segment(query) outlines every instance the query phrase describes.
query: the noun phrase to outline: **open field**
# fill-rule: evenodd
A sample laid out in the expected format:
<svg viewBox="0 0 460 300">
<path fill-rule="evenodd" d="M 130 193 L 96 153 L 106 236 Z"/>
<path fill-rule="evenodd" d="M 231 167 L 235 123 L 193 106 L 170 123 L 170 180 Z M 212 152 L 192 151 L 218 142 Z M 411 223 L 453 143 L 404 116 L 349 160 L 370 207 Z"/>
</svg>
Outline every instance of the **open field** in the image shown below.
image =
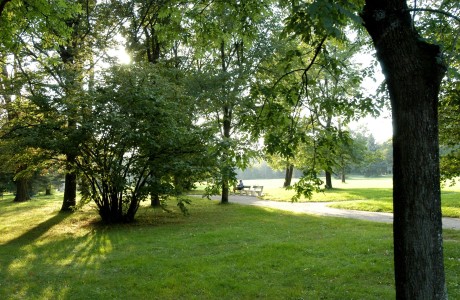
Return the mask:
<svg viewBox="0 0 460 300">
<path fill-rule="evenodd" d="M 182 216 L 171 203 L 172 213 L 167 213 L 145 206 L 140 209 L 136 223 L 109 227 L 98 223 L 99 217 L 89 206 L 73 214 L 58 213 L 61 204 L 60 197 L 41 197 L 26 203 L 13 203 L 8 197 L 0 202 L 0 299 L 257 299 L 394 299 L 392 244 L 391 225 L 352 220 L 310 216 L 234 204 L 221 206 L 214 201 L 193 198 L 189 216 Z M 460 299 L 460 231 L 445 231 L 445 258 L 447 283 L 451 299 Z"/>
<path fill-rule="evenodd" d="M 312 199 L 301 198 L 299 202 L 341 202 L 329 205 L 332 207 L 357 210 L 381 212 L 392 212 L 393 208 L 392 201 L 392 177 L 368 178 L 354 176 L 348 178 L 344 184 L 340 180 L 334 179 L 333 184 L 334 189 L 314 194 Z M 244 180 L 245 185 L 264 185 L 264 194 L 261 198 L 265 200 L 284 201 L 290 201 L 295 191 L 282 188 L 284 179 L 270 179 L 266 180 Z M 460 218 L 460 183 L 452 187 L 443 187 L 442 192 L 442 209 L 444 217 L 451 217 Z"/>
</svg>

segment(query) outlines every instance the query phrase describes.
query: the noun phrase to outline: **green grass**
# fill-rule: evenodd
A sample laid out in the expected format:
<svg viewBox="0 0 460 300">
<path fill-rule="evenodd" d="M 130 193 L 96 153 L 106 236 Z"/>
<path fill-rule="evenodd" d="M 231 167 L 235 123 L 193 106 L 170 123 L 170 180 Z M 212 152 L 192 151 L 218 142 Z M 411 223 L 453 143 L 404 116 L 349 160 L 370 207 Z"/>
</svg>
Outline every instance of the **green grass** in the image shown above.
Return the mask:
<svg viewBox="0 0 460 300">
<path fill-rule="evenodd" d="M 368 189 L 368 194 L 363 193 L 361 198 L 359 197 L 354 199 L 362 199 L 364 200 L 349 201 L 331 204 L 330 207 L 356 210 L 380 212 L 393 212 L 392 193 L 392 187 L 385 189 L 376 189 L 372 188 Z M 444 217 L 460 218 L 460 185 L 458 184 L 455 186 L 442 188 L 441 197 L 442 213 Z M 357 195 L 360 193 L 356 193 L 356 189 L 352 189 L 345 192 L 348 196 L 353 194 Z"/>
<path fill-rule="evenodd" d="M 109 227 L 100 224 L 98 214 L 88 207 L 73 214 L 58 213 L 61 203 L 59 195 L 55 197 L 39 197 L 27 203 L 14 203 L 8 198 L 0 201 L 0 299 L 394 299 L 392 236 L 391 225 L 353 220 L 302 215 L 236 204 L 220 205 L 216 202 L 198 198 L 193 199 L 189 216 L 182 216 L 172 204 L 173 213 L 167 213 L 147 207 L 140 207 L 136 223 Z M 460 231 L 445 231 L 446 278 L 451 299 L 460 299 L 459 273 L 460 267 Z"/>
<path fill-rule="evenodd" d="M 341 202 L 329 205 L 330 207 L 356 210 L 380 212 L 393 212 L 392 197 L 392 177 L 371 178 L 357 177 L 349 177 L 344 184 L 339 180 L 333 180 L 333 189 L 318 193 L 313 195 L 312 199 L 301 198 L 299 202 Z M 255 184 L 264 186 L 264 195 L 262 198 L 266 200 L 283 201 L 291 201 L 294 191 L 282 188 L 283 180 L 279 179 L 271 180 L 247 180 L 244 184 L 251 185 Z M 443 216 L 448 217 L 460 218 L 460 183 L 455 186 L 442 188 L 442 210 Z"/>
</svg>

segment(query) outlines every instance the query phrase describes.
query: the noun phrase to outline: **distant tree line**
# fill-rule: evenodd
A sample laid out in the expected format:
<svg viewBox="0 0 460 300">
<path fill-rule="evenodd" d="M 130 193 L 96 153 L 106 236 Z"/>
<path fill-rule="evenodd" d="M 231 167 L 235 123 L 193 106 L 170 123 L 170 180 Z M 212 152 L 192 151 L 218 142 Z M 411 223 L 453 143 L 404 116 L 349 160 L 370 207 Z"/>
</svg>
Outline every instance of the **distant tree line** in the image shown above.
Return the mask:
<svg viewBox="0 0 460 300">
<path fill-rule="evenodd" d="M 382 143 L 377 143 L 374 137 L 364 128 L 361 129 L 351 133 L 351 139 L 352 145 L 349 149 L 348 155 L 350 159 L 348 159 L 346 165 L 336 164 L 332 170 L 332 174 L 337 178 L 345 181 L 347 175 L 361 175 L 367 177 L 375 177 L 392 174 L 392 168 L 393 160 L 391 139 Z M 260 161 L 254 161 L 246 170 L 237 170 L 237 177 L 241 179 L 280 179 L 286 177 L 286 170 L 282 164 L 274 162 L 273 155 L 268 162 L 264 160 Z M 292 178 L 299 178 L 302 176 L 301 165 L 298 169 L 296 166 L 293 170 Z M 319 176 L 326 176 L 323 171 Z M 337 159 L 338 162 L 343 162 L 343 160 Z"/>
</svg>

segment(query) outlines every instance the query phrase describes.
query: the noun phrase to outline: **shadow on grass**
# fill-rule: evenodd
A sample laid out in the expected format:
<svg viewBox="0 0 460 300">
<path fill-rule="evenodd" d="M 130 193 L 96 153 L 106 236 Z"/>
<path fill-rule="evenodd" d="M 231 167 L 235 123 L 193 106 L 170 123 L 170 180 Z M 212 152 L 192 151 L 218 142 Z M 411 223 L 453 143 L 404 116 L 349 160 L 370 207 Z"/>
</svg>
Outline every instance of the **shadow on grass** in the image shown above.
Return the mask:
<svg viewBox="0 0 460 300">
<path fill-rule="evenodd" d="M 72 214 L 68 212 L 59 212 L 54 216 L 47 220 L 39 224 L 33 228 L 29 230 L 23 234 L 7 242 L 4 246 L 12 245 L 20 247 L 34 242 L 48 231 L 53 227 L 61 222 Z"/>
<path fill-rule="evenodd" d="M 14 195 L 9 195 L 3 199 L 0 199 L 0 218 L 7 218 L 11 216 L 17 216 L 22 214 L 29 215 L 33 214 L 35 210 L 42 211 L 44 203 L 51 203 L 56 200 L 50 197 L 54 196 L 42 196 L 42 195 L 34 197 L 28 201 L 18 202 L 14 202 Z"/>
<path fill-rule="evenodd" d="M 32 299 L 41 294 L 41 299 L 67 299 L 72 292 L 73 288 L 72 281 L 77 278 L 81 283 L 85 281 L 84 277 L 87 270 L 93 268 L 98 269 L 100 265 L 111 248 L 111 242 L 97 223 L 94 230 L 87 231 L 83 234 L 78 233 L 73 226 L 67 226 L 61 231 L 62 223 L 67 223 L 66 219 L 71 217 L 73 213 L 65 212 L 59 212 L 17 237 L 3 244 L 0 256 L 0 299 Z M 57 226 L 58 234 L 51 233 L 49 238 L 47 232 L 54 231 Z M 84 299 L 85 295 L 79 294 L 74 299 Z M 96 280 L 94 277 L 87 280 Z"/>
</svg>

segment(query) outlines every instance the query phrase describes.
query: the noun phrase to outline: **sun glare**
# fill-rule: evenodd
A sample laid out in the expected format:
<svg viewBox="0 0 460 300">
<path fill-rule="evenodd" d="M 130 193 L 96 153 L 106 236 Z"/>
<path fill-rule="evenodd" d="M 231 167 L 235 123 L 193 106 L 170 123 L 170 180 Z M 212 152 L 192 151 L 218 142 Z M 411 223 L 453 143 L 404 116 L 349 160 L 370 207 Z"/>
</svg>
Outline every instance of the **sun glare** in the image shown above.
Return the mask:
<svg viewBox="0 0 460 300">
<path fill-rule="evenodd" d="M 115 49 L 111 49 L 108 54 L 113 57 L 115 57 L 118 59 L 118 63 L 123 64 L 130 64 L 131 62 L 131 58 L 130 56 L 123 47 L 119 47 Z"/>
</svg>

